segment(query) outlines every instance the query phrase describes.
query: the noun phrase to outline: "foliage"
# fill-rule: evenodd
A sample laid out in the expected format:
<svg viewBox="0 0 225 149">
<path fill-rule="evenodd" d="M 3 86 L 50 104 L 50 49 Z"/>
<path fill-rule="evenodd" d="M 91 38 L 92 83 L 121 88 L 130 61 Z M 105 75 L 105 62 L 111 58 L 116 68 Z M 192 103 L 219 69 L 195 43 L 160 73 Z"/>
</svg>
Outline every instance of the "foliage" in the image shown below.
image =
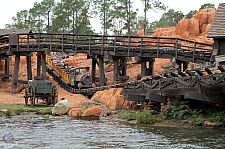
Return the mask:
<svg viewBox="0 0 225 149">
<path fill-rule="evenodd" d="M 210 115 L 209 114 L 209 119 L 207 119 L 211 122 L 221 122 L 223 126 L 224 124 L 225 126 L 225 111 L 220 111 L 213 113 Z"/>
<path fill-rule="evenodd" d="M 149 25 L 149 23 L 147 19 L 147 11 L 152 10 L 156 11 L 157 10 L 166 10 L 166 7 L 161 1 L 157 0 L 147 1 L 149 0 L 141 0 L 141 1 L 144 5 L 144 18 L 143 20 L 138 20 L 137 28 L 140 29 L 138 28 L 142 29 L 142 28 L 144 29 L 144 33 L 146 34 L 146 30 L 148 25 Z M 140 21 L 140 23 L 138 22 Z"/>
<path fill-rule="evenodd" d="M 215 4 L 207 3 L 202 5 L 201 6 L 199 9 L 199 11 L 206 8 L 212 8 L 216 9 L 215 6 Z"/>
<path fill-rule="evenodd" d="M 198 126 L 202 125 L 202 124 L 206 119 L 199 115 L 200 116 L 198 116 L 194 118 L 193 118 L 192 122 L 193 124 Z"/>
<path fill-rule="evenodd" d="M 122 115 L 121 119 L 122 118 L 123 119 L 127 119 L 127 121 L 133 120 L 137 120 L 136 119 L 137 114 L 132 113 L 129 113 Z"/>
<path fill-rule="evenodd" d="M 6 109 L 7 111 L 6 115 L 7 114 L 9 116 L 21 115 L 19 114 L 22 112 L 36 112 L 34 113 L 42 115 L 47 114 L 51 114 L 52 108 L 52 107 L 39 108 L 27 107 L 16 105 L 1 105 L 0 107 L 0 111 L 2 109 Z"/>
<path fill-rule="evenodd" d="M 173 104 L 174 105 L 168 106 L 165 107 L 165 112 L 166 118 L 173 119 L 184 120 L 190 117 L 191 116 L 191 112 L 190 109 L 188 109 L 186 105 L 187 103 L 188 102 L 181 101 L 180 103 L 175 100 L 174 99 Z"/>
<path fill-rule="evenodd" d="M 155 21 L 150 24 L 150 28 L 149 29 L 150 31 L 154 31 L 157 27 L 162 27 L 175 26 L 179 23 L 177 22 L 184 18 L 184 16 L 183 12 L 179 11 L 175 11 L 174 9 L 169 9 L 168 11 L 163 14 L 159 21 Z"/>
<path fill-rule="evenodd" d="M 189 13 L 185 15 L 185 18 L 192 18 L 192 16 L 198 11 L 196 10 L 192 10 L 188 12 Z"/>
</svg>

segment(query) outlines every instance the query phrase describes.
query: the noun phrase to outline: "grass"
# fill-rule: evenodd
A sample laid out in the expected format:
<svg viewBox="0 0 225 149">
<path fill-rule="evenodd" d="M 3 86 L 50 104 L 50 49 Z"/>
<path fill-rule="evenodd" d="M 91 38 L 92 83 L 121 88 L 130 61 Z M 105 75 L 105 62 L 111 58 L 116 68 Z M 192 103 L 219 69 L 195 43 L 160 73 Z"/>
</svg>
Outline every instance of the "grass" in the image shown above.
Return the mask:
<svg viewBox="0 0 225 149">
<path fill-rule="evenodd" d="M 4 109 L 6 110 L 6 115 L 9 116 L 14 116 L 19 115 L 23 112 L 35 112 L 35 113 L 40 115 L 51 114 L 52 108 L 53 107 L 45 107 L 41 108 L 33 107 L 27 107 L 20 105 L 0 105 L 0 111 Z"/>
</svg>

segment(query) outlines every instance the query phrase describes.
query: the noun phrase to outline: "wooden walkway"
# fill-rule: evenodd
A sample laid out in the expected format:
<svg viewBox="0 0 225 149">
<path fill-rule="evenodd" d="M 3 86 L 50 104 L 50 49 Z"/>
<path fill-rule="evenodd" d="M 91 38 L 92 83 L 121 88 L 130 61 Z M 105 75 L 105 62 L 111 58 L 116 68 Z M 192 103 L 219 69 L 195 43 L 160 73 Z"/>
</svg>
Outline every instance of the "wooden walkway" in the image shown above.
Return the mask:
<svg viewBox="0 0 225 149">
<path fill-rule="evenodd" d="M 178 60 L 189 62 L 202 63 L 206 61 L 210 61 L 213 45 L 209 44 L 205 44 L 192 41 L 175 38 L 151 37 L 129 36 L 113 36 L 91 35 L 82 35 L 60 34 L 47 34 L 43 33 L 37 34 L 26 34 L 4 35 L 0 36 L 0 55 L 13 55 L 16 53 L 26 52 L 24 53 L 33 52 L 57 52 L 72 53 L 76 54 L 79 53 L 83 53 L 91 55 L 97 55 L 104 56 L 104 58 L 110 58 L 114 56 L 119 57 L 131 57 L 154 58 L 172 58 L 174 57 Z"/>
</svg>

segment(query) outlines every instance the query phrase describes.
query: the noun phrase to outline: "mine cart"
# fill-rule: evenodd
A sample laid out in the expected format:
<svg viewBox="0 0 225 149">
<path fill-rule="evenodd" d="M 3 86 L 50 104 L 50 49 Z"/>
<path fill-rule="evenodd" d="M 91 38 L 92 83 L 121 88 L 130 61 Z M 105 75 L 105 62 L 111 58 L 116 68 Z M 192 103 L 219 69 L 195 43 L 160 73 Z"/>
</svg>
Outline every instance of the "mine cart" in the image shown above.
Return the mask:
<svg viewBox="0 0 225 149">
<path fill-rule="evenodd" d="M 57 89 L 55 85 L 53 87 L 52 82 L 48 81 L 38 80 L 29 80 L 28 83 L 27 88 L 25 90 L 25 97 L 24 95 L 25 101 L 26 106 L 28 103 L 28 99 L 30 99 L 31 105 L 34 107 L 36 102 L 37 104 L 39 99 L 44 100 L 47 105 L 53 104 L 53 107 L 57 102 L 58 98 L 58 94 Z"/>
</svg>

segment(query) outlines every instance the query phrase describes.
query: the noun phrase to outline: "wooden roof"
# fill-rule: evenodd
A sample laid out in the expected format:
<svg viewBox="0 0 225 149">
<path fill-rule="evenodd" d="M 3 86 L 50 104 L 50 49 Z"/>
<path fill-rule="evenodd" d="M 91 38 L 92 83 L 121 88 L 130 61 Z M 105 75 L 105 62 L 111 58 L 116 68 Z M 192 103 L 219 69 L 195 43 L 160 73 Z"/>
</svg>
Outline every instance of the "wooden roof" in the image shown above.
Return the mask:
<svg viewBox="0 0 225 149">
<path fill-rule="evenodd" d="M 225 3 L 220 3 L 217 10 L 210 28 L 208 33 L 207 37 L 212 38 L 217 38 L 215 37 L 219 38 L 224 37 L 225 39 Z"/>
<path fill-rule="evenodd" d="M 33 32 L 29 29 L 0 29 L 0 35 L 1 35 L 13 34 L 14 30 L 16 34 L 26 34 L 31 33 Z"/>
</svg>

